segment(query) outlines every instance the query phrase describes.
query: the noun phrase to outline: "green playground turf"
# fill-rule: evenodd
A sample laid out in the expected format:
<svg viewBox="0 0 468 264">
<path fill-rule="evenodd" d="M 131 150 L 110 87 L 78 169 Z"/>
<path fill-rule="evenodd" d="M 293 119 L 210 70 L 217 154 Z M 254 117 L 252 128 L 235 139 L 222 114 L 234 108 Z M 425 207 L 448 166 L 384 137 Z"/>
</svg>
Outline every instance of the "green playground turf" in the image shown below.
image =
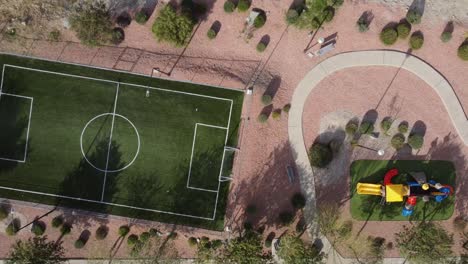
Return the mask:
<svg viewBox="0 0 468 264">
<path fill-rule="evenodd" d="M 417 221 L 424 220 L 446 220 L 452 216 L 454 209 L 454 194 L 440 203 L 432 201 L 425 203 L 419 198 L 415 207 L 413 215 L 409 217 L 405 217 L 400 214 L 405 203 L 392 203 L 384 205 L 380 205 L 381 196 L 363 195 L 356 194 L 356 186 L 358 182 L 367 183 L 383 183 L 384 174 L 391 168 L 397 168 L 401 173 L 392 179 L 392 183 L 404 183 L 415 180 L 407 172 L 424 172 L 428 180 L 434 180 L 443 184 L 451 185 L 455 189 L 455 182 L 456 172 L 453 163 L 449 161 L 431 160 L 427 161 L 419 160 L 357 160 L 352 163 L 350 171 L 351 179 L 351 213 L 353 218 L 357 220 L 373 220 L 377 221 L 396 220 L 413 220 Z"/>
<path fill-rule="evenodd" d="M 5 55 L 0 55 L 0 66 L 3 70 L 2 91 L 0 98 L 0 159 L 0 184 L 0 197 L 92 210 L 107 214 L 113 214 L 218 229 L 223 228 L 224 214 L 229 182 L 218 182 L 225 146 L 236 146 L 243 98 L 243 92 L 173 81 L 87 67 Z M 112 81 L 108 82 L 81 78 L 69 75 L 82 76 Z M 146 97 L 146 86 L 161 88 L 151 90 Z"/>
</svg>

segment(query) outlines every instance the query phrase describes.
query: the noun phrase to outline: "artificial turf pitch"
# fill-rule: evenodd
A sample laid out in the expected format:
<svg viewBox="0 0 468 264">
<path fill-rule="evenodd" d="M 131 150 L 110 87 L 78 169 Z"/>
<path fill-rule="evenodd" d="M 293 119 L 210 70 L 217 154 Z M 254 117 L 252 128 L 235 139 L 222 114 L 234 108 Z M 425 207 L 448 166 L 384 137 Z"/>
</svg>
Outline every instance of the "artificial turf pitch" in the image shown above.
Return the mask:
<svg viewBox="0 0 468 264">
<path fill-rule="evenodd" d="M 3 69 L 2 92 L 0 99 L 0 159 L 0 197 L 92 210 L 107 214 L 112 214 L 192 225 L 215 229 L 222 229 L 228 186 L 228 182 L 219 182 L 225 146 L 236 146 L 243 96 L 243 92 L 159 79 L 125 73 L 5 55 L 0 55 L 0 65 Z M 100 80 L 84 79 L 76 76 L 94 77 Z M 146 86 L 161 88 L 149 90 L 149 97 Z"/>
<path fill-rule="evenodd" d="M 399 175 L 393 178 L 392 182 L 398 184 L 404 184 L 409 181 L 416 181 L 408 174 L 411 172 L 424 172 L 428 180 L 434 180 L 444 185 L 451 185 L 455 190 L 455 183 L 456 171 L 453 163 L 449 161 L 433 160 L 357 160 L 352 163 L 350 171 L 351 179 L 351 200 L 350 202 L 351 214 L 354 219 L 363 221 L 372 220 L 376 221 L 395 220 L 409 220 L 413 221 L 432 220 L 447 220 L 452 216 L 454 209 L 454 202 L 456 193 L 439 203 L 435 202 L 432 198 L 429 202 L 424 203 L 420 197 L 414 209 L 413 215 L 409 217 L 402 216 L 401 212 L 404 206 L 404 202 L 399 202 L 382 205 L 380 196 L 364 195 L 358 195 L 356 192 L 356 186 L 358 182 L 367 183 L 377 183 L 382 184 L 386 172 L 392 168 L 396 168 L 400 171 Z"/>
</svg>

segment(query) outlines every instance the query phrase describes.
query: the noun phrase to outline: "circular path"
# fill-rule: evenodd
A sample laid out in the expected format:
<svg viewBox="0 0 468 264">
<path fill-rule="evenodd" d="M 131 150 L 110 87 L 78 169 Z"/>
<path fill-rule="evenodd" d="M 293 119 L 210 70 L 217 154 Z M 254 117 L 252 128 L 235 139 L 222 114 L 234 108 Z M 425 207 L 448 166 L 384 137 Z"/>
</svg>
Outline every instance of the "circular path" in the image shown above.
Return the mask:
<svg viewBox="0 0 468 264">
<path fill-rule="evenodd" d="M 339 70 L 353 67 L 366 66 L 387 66 L 401 68 L 413 73 L 434 89 L 441 99 L 460 137 L 466 146 L 468 143 L 468 120 L 464 110 L 457 96 L 449 82 L 436 70 L 430 65 L 424 61 L 412 55 L 397 51 L 378 50 L 374 51 L 365 51 L 342 53 L 329 58 L 316 65 L 303 79 L 298 85 L 294 91 L 291 102 L 291 108 L 289 113 L 288 126 L 288 132 L 290 144 L 292 148 L 294 157 L 301 183 L 301 187 L 306 196 L 308 201 L 304 212 L 307 219 L 314 219 L 314 214 L 316 210 L 316 202 L 315 183 L 313 170 L 308 160 L 307 147 L 305 143 L 303 132 L 303 122 L 302 118 L 304 109 L 309 93 L 325 78 L 329 75 Z M 310 230 L 314 235 L 318 235 L 318 227 L 312 220 L 312 227 Z"/>
</svg>

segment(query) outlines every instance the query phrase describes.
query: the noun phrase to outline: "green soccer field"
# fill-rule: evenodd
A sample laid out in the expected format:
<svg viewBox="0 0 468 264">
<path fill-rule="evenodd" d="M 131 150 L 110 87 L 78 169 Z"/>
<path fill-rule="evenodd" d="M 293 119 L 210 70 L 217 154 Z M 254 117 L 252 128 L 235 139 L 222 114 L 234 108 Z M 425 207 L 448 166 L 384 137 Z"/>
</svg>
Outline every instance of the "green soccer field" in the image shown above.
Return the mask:
<svg viewBox="0 0 468 264">
<path fill-rule="evenodd" d="M 452 162 L 448 161 L 434 160 L 357 160 L 352 163 L 350 171 L 351 179 L 351 195 L 350 208 L 352 217 L 357 220 L 368 221 L 366 220 L 376 221 L 405 220 L 414 221 L 447 220 L 452 216 L 454 209 L 455 193 L 440 203 L 435 202 L 433 199 L 426 203 L 419 198 L 415 207 L 413 215 L 409 217 L 405 217 L 401 215 L 402 210 L 404 206 L 404 202 L 398 202 L 381 205 L 381 196 L 365 195 L 360 195 L 356 193 L 356 187 L 358 182 L 367 183 L 383 183 L 385 173 L 392 168 L 397 168 L 400 174 L 392 179 L 392 182 L 396 184 L 405 184 L 409 181 L 416 181 L 408 174 L 411 172 L 424 172 L 428 180 L 434 180 L 442 184 L 450 185 L 455 189 L 456 170 Z"/>
<path fill-rule="evenodd" d="M 125 73 L 18 57 L 0 54 L 0 64 L 2 71 L 0 102 L 0 196 L 9 198 L 91 210 L 111 214 L 199 226 L 214 229 L 221 229 L 223 225 L 228 186 L 228 182 L 218 180 L 232 171 L 232 156 L 226 154 L 225 147 L 236 147 L 243 96 L 243 92 L 159 79 Z"/>
</svg>

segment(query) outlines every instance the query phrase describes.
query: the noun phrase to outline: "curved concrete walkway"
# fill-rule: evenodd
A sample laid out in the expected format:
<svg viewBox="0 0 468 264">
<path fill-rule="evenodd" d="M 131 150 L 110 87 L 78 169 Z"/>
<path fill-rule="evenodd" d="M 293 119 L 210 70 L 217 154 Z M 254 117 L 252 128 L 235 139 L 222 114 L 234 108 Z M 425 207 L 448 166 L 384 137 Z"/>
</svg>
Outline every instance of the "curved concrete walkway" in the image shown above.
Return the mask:
<svg viewBox="0 0 468 264">
<path fill-rule="evenodd" d="M 460 137 L 467 146 L 468 144 L 468 121 L 462 106 L 452 87 L 446 79 L 436 70 L 430 65 L 417 57 L 398 51 L 377 50 L 375 51 L 363 51 L 342 53 L 329 58 L 316 65 L 304 78 L 298 85 L 293 94 L 291 102 L 291 108 L 289 113 L 288 128 L 289 139 L 300 178 L 301 182 L 301 187 L 308 201 L 305 211 L 306 218 L 313 219 L 316 208 L 315 185 L 313 170 L 308 160 L 307 147 L 304 141 L 302 121 L 302 116 L 305 104 L 309 94 L 324 78 L 338 70 L 360 66 L 386 66 L 402 68 L 413 73 L 423 80 L 436 91 L 443 102 L 456 129 Z M 314 220 L 310 230 L 315 237 L 320 234 Z M 326 249 L 328 243 L 325 238 L 324 245 Z M 342 259 L 337 261 L 342 262 L 348 262 Z M 337 256 L 338 254 L 331 254 Z"/>
</svg>

